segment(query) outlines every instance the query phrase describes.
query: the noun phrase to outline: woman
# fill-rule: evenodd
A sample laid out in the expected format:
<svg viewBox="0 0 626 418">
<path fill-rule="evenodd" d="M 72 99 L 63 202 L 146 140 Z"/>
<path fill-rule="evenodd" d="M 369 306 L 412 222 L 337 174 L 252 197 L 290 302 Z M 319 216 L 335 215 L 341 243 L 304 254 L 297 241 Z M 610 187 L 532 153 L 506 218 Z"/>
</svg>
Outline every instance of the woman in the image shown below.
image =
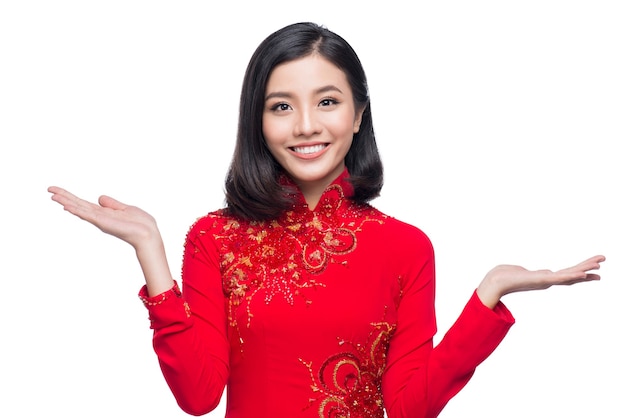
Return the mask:
<svg viewBox="0 0 626 418">
<path fill-rule="evenodd" d="M 148 213 L 103 195 L 97 204 L 89 203 L 60 188 L 51 186 L 52 198 L 71 213 L 134 246 L 147 283 L 139 295 L 149 310 L 156 352 L 165 378 L 183 411 L 199 416 L 213 410 L 219 403 L 224 387 L 228 386 L 227 417 L 383 417 L 435 417 L 471 377 L 476 367 L 495 349 L 515 320 L 499 299 L 507 293 L 600 279 L 589 271 L 598 269 L 605 257 L 595 256 L 573 267 L 557 271 L 530 271 L 518 266 L 497 266 L 484 277 L 460 316 L 436 347 L 432 344 L 436 330 L 434 306 L 435 276 L 433 246 L 421 230 L 382 213 L 367 203 L 378 195 L 382 186 L 382 168 L 375 141 L 366 78 L 357 55 L 346 41 L 329 30 L 309 22 L 287 26 L 265 38 L 252 56 L 243 82 L 236 149 L 226 181 L 226 207 L 200 218 L 191 227 L 186 238 L 182 271 L 182 293 L 171 275 L 156 222 Z"/>
</svg>

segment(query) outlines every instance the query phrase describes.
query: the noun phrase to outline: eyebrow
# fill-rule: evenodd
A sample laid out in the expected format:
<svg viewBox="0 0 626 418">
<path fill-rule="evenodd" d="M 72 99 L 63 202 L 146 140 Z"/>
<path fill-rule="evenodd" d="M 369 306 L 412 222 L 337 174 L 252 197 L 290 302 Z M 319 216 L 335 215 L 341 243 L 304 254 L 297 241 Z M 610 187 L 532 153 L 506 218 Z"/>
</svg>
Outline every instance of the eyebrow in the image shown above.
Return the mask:
<svg viewBox="0 0 626 418">
<path fill-rule="evenodd" d="M 314 94 L 320 94 L 329 92 L 334 91 L 343 94 L 343 92 L 337 87 L 333 85 L 326 85 L 315 90 Z M 275 98 L 290 98 L 294 96 L 291 93 L 278 91 L 279 92 L 273 92 L 269 94 L 265 97 L 265 101 Z"/>
</svg>

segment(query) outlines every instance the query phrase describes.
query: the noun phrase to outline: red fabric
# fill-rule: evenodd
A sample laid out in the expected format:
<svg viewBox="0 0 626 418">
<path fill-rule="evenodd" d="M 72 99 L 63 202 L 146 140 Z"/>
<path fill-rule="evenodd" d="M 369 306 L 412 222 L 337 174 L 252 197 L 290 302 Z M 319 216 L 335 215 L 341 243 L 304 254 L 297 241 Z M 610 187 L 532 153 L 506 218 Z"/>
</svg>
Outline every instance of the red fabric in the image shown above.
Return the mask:
<svg viewBox="0 0 626 418">
<path fill-rule="evenodd" d="M 228 384 L 227 418 L 274 417 L 383 417 L 383 406 L 389 418 L 436 417 L 448 401 L 467 383 L 476 368 L 497 346 L 515 320 L 501 303 L 493 311 L 484 306 L 474 293 L 459 318 L 436 347 L 432 348 L 436 328 L 434 307 L 435 273 L 433 249 L 428 237 L 417 228 L 387 216 L 372 207 L 351 203 L 345 171 L 326 191 L 314 211 L 309 210 L 301 197 L 294 209 L 273 222 L 249 222 L 232 219 L 219 210 L 199 219 L 190 229 L 186 239 L 182 273 L 183 295 L 175 290 L 148 299 L 143 288 L 140 294 L 149 310 L 154 336 L 154 346 L 164 375 L 182 410 L 195 415 L 206 414 L 218 405 L 224 388 Z"/>
</svg>

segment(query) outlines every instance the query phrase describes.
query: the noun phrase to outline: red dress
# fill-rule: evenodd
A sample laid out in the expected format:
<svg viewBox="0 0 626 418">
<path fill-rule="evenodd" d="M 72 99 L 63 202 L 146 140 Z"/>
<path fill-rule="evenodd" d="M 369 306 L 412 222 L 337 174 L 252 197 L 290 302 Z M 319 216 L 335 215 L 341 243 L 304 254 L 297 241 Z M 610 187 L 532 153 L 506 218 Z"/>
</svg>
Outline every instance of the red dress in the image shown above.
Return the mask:
<svg viewBox="0 0 626 418">
<path fill-rule="evenodd" d="M 185 244 L 182 272 L 183 293 L 176 288 L 148 299 L 145 288 L 139 293 L 149 310 L 155 348 L 164 376 L 182 410 L 194 415 L 206 414 L 217 406 L 227 384 L 226 414 L 227 418 L 362 417 L 383 417 L 385 409 L 389 418 L 437 416 L 449 400 L 467 383 L 476 368 L 497 346 L 515 320 L 501 302 L 494 310 L 485 307 L 474 293 L 459 318 L 436 347 L 432 346 L 436 329 L 434 305 L 435 269 L 432 245 L 423 231 L 386 215 L 368 205 L 358 205 L 347 198 L 352 193 L 344 172 L 324 193 L 315 211 L 310 211 L 301 195 L 291 211 L 270 222 L 239 221 L 218 210 L 199 219 L 190 229 Z"/>
</svg>

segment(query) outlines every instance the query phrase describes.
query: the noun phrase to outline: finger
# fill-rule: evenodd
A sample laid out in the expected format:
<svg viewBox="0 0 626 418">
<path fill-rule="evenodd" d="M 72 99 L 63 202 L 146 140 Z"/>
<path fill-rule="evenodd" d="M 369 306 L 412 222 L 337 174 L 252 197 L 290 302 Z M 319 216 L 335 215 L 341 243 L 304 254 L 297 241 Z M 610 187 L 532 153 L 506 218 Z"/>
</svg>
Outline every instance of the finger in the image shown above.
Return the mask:
<svg viewBox="0 0 626 418">
<path fill-rule="evenodd" d="M 56 194 L 60 193 L 65 192 L 65 190 L 59 187 L 55 186 L 52 186 L 48 187 L 47 191 L 50 193 Z"/>
<path fill-rule="evenodd" d="M 574 274 L 582 277 L 587 271 L 600 269 L 601 263 L 605 261 L 605 257 L 602 255 L 597 255 L 587 259 L 580 263 L 573 266 L 561 269 L 555 272 L 546 269 L 540 270 L 535 270 L 536 274 L 544 276 L 548 276 L 554 273 L 560 275 Z"/>
<path fill-rule="evenodd" d="M 597 274 L 591 273 L 586 275 L 586 281 L 595 281 L 600 280 L 601 276 Z"/>
<path fill-rule="evenodd" d="M 587 270 L 577 269 L 570 268 L 570 269 L 563 270 L 555 273 L 551 279 L 554 284 L 569 285 L 581 282 L 594 281 L 600 280 L 600 275 L 593 273 L 588 273 Z"/>
<path fill-rule="evenodd" d="M 605 257 L 602 255 L 596 255 L 582 262 L 577 265 L 579 267 L 584 268 L 587 270 L 596 269 L 600 268 L 600 263 L 605 261 Z M 586 268 L 590 266 L 592 267 L 590 268 Z"/>
<path fill-rule="evenodd" d="M 579 275 L 582 277 L 589 271 L 599 269 L 601 265 L 600 263 L 604 261 L 606 257 L 599 255 L 590 258 L 574 266 L 560 270 L 557 272 L 566 274 L 571 273 L 575 275 Z"/>
<path fill-rule="evenodd" d="M 67 202 L 77 202 L 82 199 L 79 198 L 68 191 L 59 187 L 53 187 L 48 187 L 48 191 L 52 194 L 52 199 L 58 202 L 62 201 Z"/>
<path fill-rule="evenodd" d="M 66 190 L 56 187 L 52 187 L 48 189 L 52 194 L 51 199 L 62 205 L 67 210 L 73 207 L 87 207 L 93 204 L 84 200 L 79 198 Z"/>
<path fill-rule="evenodd" d="M 104 207 L 116 210 L 123 210 L 128 208 L 129 206 L 109 196 L 103 195 L 98 199 L 98 203 L 103 207 Z"/>
<path fill-rule="evenodd" d="M 565 285 L 567 286 L 579 283 L 585 282 L 596 281 L 600 280 L 600 276 L 596 274 L 586 274 L 585 277 L 561 282 L 560 285 Z"/>
<path fill-rule="evenodd" d="M 63 206 L 63 209 L 76 216 L 86 221 L 93 223 L 97 216 L 96 214 L 98 210 L 102 210 L 100 206 L 80 198 L 74 195 L 66 190 L 56 186 L 48 187 L 48 191 L 52 194 L 51 199 Z"/>
<path fill-rule="evenodd" d="M 62 188 L 54 186 L 52 186 L 48 188 L 48 192 L 52 193 L 52 194 L 51 198 L 56 201 L 62 200 L 66 200 L 71 201 L 69 200 L 77 199 L 78 198 L 66 190 Z"/>
</svg>

